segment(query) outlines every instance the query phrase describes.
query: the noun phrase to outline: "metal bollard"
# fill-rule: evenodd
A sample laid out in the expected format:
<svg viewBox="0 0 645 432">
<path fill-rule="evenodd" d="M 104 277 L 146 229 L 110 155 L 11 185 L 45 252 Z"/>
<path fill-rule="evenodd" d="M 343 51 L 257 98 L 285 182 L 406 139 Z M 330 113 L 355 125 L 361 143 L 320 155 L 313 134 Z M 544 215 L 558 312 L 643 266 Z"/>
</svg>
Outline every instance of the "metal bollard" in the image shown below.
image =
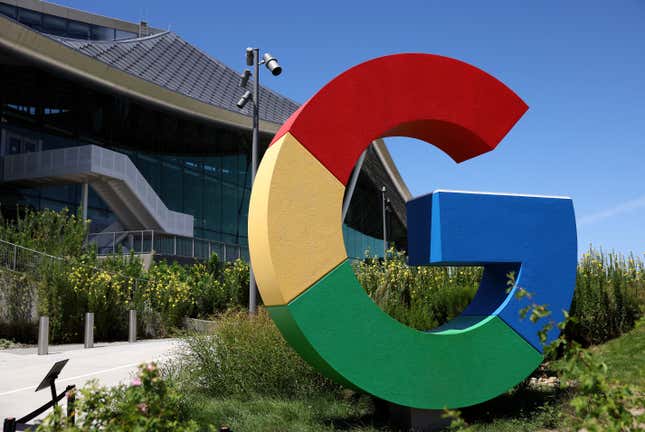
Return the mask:
<svg viewBox="0 0 645 432">
<path fill-rule="evenodd" d="M 136 310 L 129 310 L 129 323 L 128 342 L 132 343 L 136 342 L 137 335 L 136 332 L 137 323 Z"/>
<path fill-rule="evenodd" d="M 49 320 L 48 316 L 41 316 L 39 320 L 38 343 L 38 355 L 48 355 L 48 347 L 49 325 Z"/>
<path fill-rule="evenodd" d="M 85 320 L 84 343 L 84 348 L 93 348 L 94 342 L 94 313 L 89 312 L 85 314 Z"/>
</svg>

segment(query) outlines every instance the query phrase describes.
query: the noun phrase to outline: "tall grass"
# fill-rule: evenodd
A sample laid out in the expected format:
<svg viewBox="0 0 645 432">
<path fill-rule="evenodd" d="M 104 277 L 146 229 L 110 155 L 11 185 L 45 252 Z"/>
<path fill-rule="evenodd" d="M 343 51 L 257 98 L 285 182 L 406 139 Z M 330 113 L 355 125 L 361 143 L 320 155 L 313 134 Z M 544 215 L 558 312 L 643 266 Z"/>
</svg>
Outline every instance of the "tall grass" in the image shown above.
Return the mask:
<svg viewBox="0 0 645 432">
<path fill-rule="evenodd" d="M 354 263 L 354 271 L 359 281 L 367 293 L 383 311 L 404 324 L 420 330 L 429 330 L 438 326 L 457 316 L 469 304 L 478 288 L 482 273 L 482 267 L 415 267 L 406 265 L 405 253 L 389 250 L 387 261 L 370 258 Z"/>
<path fill-rule="evenodd" d="M 371 258 L 354 263 L 355 274 L 368 294 L 381 309 L 404 324 L 420 330 L 427 330 L 438 326 L 460 314 L 472 300 L 481 279 L 482 271 L 480 267 L 412 267 L 407 265 L 405 254 L 391 250 L 387 261 Z M 643 313 L 645 306 L 645 266 L 642 259 L 633 255 L 625 256 L 612 252 L 608 253 L 591 248 L 583 256 L 578 265 L 576 286 L 570 312 L 573 321 L 567 325 L 566 337 L 585 346 L 602 343 L 629 331 Z"/>
<path fill-rule="evenodd" d="M 291 399 L 330 396 L 340 391 L 340 387 L 311 368 L 284 340 L 265 310 L 261 308 L 256 316 L 249 317 L 247 312 L 230 312 L 220 317 L 213 333 L 206 335 L 194 335 L 184 338 L 180 357 L 168 366 L 169 376 L 192 391 L 197 391 L 208 396 L 221 398 L 276 397 Z"/>
<path fill-rule="evenodd" d="M 632 255 L 626 256 L 612 252 L 608 253 L 591 247 L 582 257 L 578 265 L 576 288 L 569 314 L 574 319 L 567 325 L 565 334 L 569 340 L 574 340 L 584 345 L 598 344 L 619 336 L 633 328 L 635 323 L 642 314 L 645 306 L 645 265 L 642 258 Z"/>
</svg>

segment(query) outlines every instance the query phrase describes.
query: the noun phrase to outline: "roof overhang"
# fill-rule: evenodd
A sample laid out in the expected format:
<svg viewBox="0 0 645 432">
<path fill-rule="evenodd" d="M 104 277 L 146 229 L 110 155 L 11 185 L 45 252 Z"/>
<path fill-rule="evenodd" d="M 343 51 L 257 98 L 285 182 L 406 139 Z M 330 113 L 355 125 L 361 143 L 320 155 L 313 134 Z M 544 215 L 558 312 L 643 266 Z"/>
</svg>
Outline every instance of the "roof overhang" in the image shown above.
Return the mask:
<svg viewBox="0 0 645 432">
<path fill-rule="evenodd" d="M 140 28 L 139 24 L 96 14 L 52 3 L 39 0 L 3 0 L 3 3 L 59 17 L 82 22 L 121 30 L 137 34 L 139 33 Z M 149 31 L 156 33 L 164 31 L 160 29 L 149 27 Z"/>
<path fill-rule="evenodd" d="M 158 106 L 162 108 L 176 111 L 191 116 L 233 127 L 247 129 L 252 129 L 252 119 L 244 115 L 208 104 L 168 89 L 115 68 L 76 51 L 15 21 L 0 15 L 0 46 L 43 65 L 82 79 L 105 88 Z M 281 124 L 260 120 L 260 132 L 275 135 Z"/>
</svg>

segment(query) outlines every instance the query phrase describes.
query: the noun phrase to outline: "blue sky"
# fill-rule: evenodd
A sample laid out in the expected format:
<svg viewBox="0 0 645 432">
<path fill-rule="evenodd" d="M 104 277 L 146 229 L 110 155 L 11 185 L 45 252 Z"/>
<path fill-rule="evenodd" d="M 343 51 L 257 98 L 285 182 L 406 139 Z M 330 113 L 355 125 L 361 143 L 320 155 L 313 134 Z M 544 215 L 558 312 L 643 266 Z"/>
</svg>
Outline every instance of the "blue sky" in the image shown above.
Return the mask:
<svg viewBox="0 0 645 432">
<path fill-rule="evenodd" d="M 437 149 L 425 143 L 400 138 L 388 140 L 388 146 L 413 195 L 420 195 L 438 188 L 572 196 L 575 204 L 580 250 L 591 244 L 623 252 L 645 254 L 645 4 L 642 0 L 521 2 L 515 1 L 343 1 L 299 2 L 119 0 L 104 1 L 58 0 L 60 4 L 132 21 L 147 20 L 151 26 L 169 29 L 235 69 L 244 69 L 244 48 L 256 45 L 278 57 L 285 70 L 277 79 L 264 72 L 262 83 L 301 103 L 323 85 L 350 66 L 371 58 L 397 52 L 424 52 L 442 54 L 471 63 L 503 81 L 527 102 L 529 110 L 495 151 L 458 165 Z M 421 75 L 413 80 L 432 79 Z"/>
</svg>

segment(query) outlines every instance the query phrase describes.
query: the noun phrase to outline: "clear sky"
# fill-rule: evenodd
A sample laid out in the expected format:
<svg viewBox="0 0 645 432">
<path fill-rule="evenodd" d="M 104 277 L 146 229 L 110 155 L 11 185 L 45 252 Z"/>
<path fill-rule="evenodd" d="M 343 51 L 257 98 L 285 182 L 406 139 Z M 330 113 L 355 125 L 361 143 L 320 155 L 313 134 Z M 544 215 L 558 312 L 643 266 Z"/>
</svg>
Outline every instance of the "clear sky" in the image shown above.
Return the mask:
<svg viewBox="0 0 645 432">
<path fill-rule="evenodd" d="M 442 54 L 468 62 L 500 79 L 526 101 L 530 109 L 495 151 L 458 165 L 433 146 L 406 139 L 389 139 L 388 146 L 413 195 L 424 194 L 437 188 L 572 196 L 575 204 L 580 250 L 591 244 L 623 252 L 645 254 L 645 0 L 530 1 L 336 1 L 258 1 L 58 0 L 60 4 L 133 21 L 146 20 L 151 25 L 173 31 L 214 57 L 239 70 L 244 68 L 244 48 L 256 45 L 278 57 L 285 71 L 277 78 L 263 72 L 262 83 L 301 103 L 336 75 L 355 64 L 374 57 L 401 52 L 422 52 Z M 432 76 L 411 77 L 411 84 Z"/>
</svg>

